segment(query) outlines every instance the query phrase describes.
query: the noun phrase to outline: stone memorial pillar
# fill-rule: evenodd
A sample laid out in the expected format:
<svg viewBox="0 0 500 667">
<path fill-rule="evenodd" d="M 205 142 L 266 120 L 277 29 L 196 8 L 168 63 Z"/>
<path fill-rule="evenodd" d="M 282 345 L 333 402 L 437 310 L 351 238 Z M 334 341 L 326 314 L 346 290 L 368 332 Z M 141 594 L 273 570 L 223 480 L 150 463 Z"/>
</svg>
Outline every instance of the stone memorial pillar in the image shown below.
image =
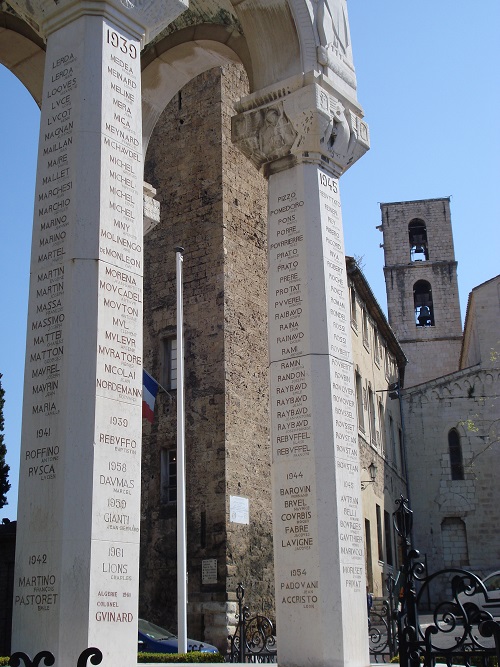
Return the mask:
<svg viewBox="0 0 500 667">
<path fill-rule="evenodd" d="M 274 102 L 256 107 L 260 100 L 256 97 L 244 100 L 247 109 L 233 119 L 233 136 L 237 145 L 259 167 L 264 166 L 269 178 L 268 246 L 269 258 L 269 340 L 271 379 L 271 426 L 276 602 L 279 662 L 286 667 L 304 666 L 365 667 L 369 665 L 365 568 L 356 410 L 349 309 L 338 177 L 368 149 L 368 129 L 354 103 L 334 90 L 323 77 L 312 74 L 304 80 L 289 81 L 267 97 Z"/>
<path fill-rule="evenodd" d="M 12 649 L 25 652 L 32 658 L 43 649 L 54 653 L 56 664 L 71 667 L 86 647 L 97 646 L 104 655 L 103 665 L 136 665 L 140 504 L 140 471 L 142 368 L 143 176 L 140 63 L 141 40 L 153 36 L 185 8 L 182 0 L 163 2 L 81 2 L 15 1 L 16 9 L 36 23 L 47 42 L 33 231 L 18 517 Z"/>
</svg>

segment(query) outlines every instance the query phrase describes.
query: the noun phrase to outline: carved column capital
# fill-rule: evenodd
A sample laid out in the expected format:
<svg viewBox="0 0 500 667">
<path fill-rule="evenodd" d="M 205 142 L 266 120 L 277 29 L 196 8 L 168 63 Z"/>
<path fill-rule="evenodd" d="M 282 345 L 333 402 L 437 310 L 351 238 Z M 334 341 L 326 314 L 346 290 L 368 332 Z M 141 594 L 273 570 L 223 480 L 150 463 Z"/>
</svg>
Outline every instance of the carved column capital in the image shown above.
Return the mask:
<svg viewBox="0 0 500 667">
<path fill-rule="evenodd" d="M 369 149 L 369 131 L 359 108 L 340 94 L 329 90 L 318 81 L 314 81 L 288 93 L 285 87 L 277 91 L 272 102 L 252 107 L 233 117 L 232 132 L 233 141 L 258 169 L 264 168 L 267 173 L 283 170 L 301 161 L 320 163 L 336 177 L 341 175 Z"/>
</svg>

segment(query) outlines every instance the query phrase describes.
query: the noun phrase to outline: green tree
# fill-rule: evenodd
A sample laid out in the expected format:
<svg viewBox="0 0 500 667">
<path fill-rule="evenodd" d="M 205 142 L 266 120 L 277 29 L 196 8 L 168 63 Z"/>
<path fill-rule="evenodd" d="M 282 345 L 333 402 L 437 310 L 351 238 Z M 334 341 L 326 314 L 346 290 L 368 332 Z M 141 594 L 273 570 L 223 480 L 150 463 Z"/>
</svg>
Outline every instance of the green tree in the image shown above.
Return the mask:
<svg viewBox="0 0 500 667">
<path fill-rule="evenodd" d="M 3 390 L 1 382 L 2 375 L 0 372 L 0 508 L 7 504 L 7 499 L 6 495 L 11 486 L 8 480 L 9 466 L 5 463 L 6 449 L 4 442 L 4 436 L 3 434 L 4 428 L 3 407 L 5 402 L 4 397 L 5 391 Z"/>
</svg>

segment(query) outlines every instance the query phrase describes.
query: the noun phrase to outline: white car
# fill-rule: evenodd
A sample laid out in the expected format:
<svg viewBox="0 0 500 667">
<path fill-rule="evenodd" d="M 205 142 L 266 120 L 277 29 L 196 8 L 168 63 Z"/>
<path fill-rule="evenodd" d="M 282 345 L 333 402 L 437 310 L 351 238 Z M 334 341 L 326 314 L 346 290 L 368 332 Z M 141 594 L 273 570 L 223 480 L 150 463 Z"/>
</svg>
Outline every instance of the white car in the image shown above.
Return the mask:
<svg viewBox="0 0 500 667">
<path fill-rule="evenodd" d="M 481 610 L 489 613 L 493 616 L 500 616 L 500 571 L 496 571 L 485 578 L 483 582 L 487 592 L 487 599 L 483 591 L 479 591 L 469 595 L 465 592 L 459 593 L 458 598 L 470 620 L 474 622 L 478 619 L 478 615 Z"/>
</svg>

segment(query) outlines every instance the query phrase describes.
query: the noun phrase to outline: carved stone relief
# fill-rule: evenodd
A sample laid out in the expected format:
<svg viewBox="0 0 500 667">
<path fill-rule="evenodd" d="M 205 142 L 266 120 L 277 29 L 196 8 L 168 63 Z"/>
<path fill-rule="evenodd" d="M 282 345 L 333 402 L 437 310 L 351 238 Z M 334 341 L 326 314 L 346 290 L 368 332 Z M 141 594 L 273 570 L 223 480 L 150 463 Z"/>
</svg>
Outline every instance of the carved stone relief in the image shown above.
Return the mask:
<svg viewBox="0 0 500 667">
<path fill-rule="evenodd" d="M 232 118 L 233 123 L 232 128 L 233 140 L 242 152 L 259 168 L 264 164 L 285 157 L 290 154 L 290 150 L 296 138 L 297 134 L 283 110 L 283 102 L 279 102 L 272 105 L 238 115 Z"/>
<path fill-rule="evenodd" d="M 346 4 L 346 0 L 313 0 L 313 11 L 318 40 L 317 53 L 318 63 L 326 69 L 326 74 L 330 70 L 339 76 L 355 90 L 356 82 L 353 64 L 349 24 Z"/>
<path fill-rule="evenodd" d="M 305 86 L 287 95 L 281 100 L 255 110 L 245 112 L 233 117 L 233 140 L 243 153 L 259 168 L 264 164 L 292 155 L 297 159 L 325 157 L 335 175 L 339 176 L 369 148 L 368 127 L 356 113 L 345 107 L 343 103 L 316 83 Z"/>
</svg>

